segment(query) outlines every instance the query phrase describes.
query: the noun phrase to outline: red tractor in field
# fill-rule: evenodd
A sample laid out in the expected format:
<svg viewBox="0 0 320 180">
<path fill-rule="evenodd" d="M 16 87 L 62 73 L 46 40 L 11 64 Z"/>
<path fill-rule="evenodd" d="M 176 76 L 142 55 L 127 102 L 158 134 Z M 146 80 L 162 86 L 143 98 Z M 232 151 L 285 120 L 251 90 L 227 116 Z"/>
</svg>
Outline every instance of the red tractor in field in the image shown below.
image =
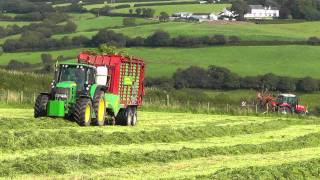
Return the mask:
<svg viewBox="0 0 320 180">
<path fill-rule="evenodd" d="M 282 114 L 287 114 L 296 113 L 302 115 L 304 115 L 308 113 L 308 111 L 306 107 L 302 105 L 299 104 L 299 100 L 297 96 L 293 94 L 279 94 L 276 99 L 276 100 L 272 102 L 272 106 L 274 107 L 274 110 Z"/>
<path fill-rule="evenodd" d="M 308 113 L 308 111 L 306 107 L 302 105 L 299 104 L 299 100 L 297 96 L 293 94 L 280 94 L 276 97 L 272 95 L 273 94 L 268 91 L 260 91 L 262 92 L 257 92 L 257 104 L 260 109 L 265 111 L 266 112 L 270 111 L 273 112 L 277 112 L 283 114 L 289 114 L 296 113 L 302 115 L 304 115 Z"/>
</svg>

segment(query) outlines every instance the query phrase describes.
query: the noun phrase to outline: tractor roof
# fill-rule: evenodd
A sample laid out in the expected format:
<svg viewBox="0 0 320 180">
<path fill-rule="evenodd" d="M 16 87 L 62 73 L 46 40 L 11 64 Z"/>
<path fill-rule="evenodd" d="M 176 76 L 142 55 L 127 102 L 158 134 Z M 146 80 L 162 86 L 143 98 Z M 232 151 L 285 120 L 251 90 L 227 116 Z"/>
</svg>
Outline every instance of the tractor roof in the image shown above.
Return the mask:
<svg viewBox="0 0 320 180">
<path fill-rule="evenodd" d="M 69 62 L 71 63 L 59 63 L 59 65 L 79 65 L 92 68 L 94 68 L 96 67 L 88 64 L 76 63 Z"/>
<path fill-rule="evenodd" d="M 278 96 L 291 97 L 296 97 L 296 95 L 292 94 L 281 94 Z"/>
</svg>

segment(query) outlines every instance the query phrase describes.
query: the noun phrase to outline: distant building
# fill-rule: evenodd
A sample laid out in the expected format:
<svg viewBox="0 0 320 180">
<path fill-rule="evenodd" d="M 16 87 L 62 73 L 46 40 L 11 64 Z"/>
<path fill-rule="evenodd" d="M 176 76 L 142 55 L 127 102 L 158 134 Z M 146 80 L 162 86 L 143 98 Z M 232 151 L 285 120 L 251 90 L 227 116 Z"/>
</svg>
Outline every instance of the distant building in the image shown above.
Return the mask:
<svg viewBox="0 0 320 180">
<path fill-rule="evenodd" d="M 225 8 L 221 13 L 220 12 L 218 16 L 222 18 L 235 18 L 237 16 L 234 12 L 234 11 L 229 10 L 229 8 Z"/>
<path fill-rule="evenodd" d="M 268 7 L 264 7 L 261 5 L 249 5 L 250 10 L 249 13 L 248 13 L 243 16 L 247 19 L 269 19 L 278 18 L 279 16 L 279 9 L 270 6 Z"/>
<path fill-rule="evenodd" d="M 175 13 L 171 16 L 177 18 L 187 19 L 191 17 L 193 13 L 187 12 L 177 12 L 179 13 Z"/>
<path fill-rule="evenodd" d="M 191 15 L 189 19 L 192 20 L 194 20 L 200 22 L 209 21 L 218 20 L 218 16 L 213 13 L 193 13 L 192 16 Z"/>
</svg>

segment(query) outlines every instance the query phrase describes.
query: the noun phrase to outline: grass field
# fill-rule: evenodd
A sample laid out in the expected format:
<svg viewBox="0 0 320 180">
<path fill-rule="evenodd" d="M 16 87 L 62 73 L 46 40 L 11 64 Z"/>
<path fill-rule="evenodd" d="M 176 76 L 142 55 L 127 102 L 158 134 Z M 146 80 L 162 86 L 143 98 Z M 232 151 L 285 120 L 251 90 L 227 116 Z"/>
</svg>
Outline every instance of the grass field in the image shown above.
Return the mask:
<svg viewBox="0 0 320 180">
<path fill-rule="evenodd" d="M 155 14 L 156 16 L 160 15 L 161 12 L 166 12 L 170 15 L 174 13 L 181 12 L 203 13 L 218 13 L 223 11 L 224 9 L 225 8 L 231 6 L 228 4 L 185 4 L 181 5 L 165 5 L 153 6 L 137 7 L 140 8 L 151 8 L 155 10 Z M 120 9 L 114 10 L 114 12 L 123 13 L 128 13 L 129 15 L 129 9 L 133 9 L 135 13 L 135 9 L 137 8 L 123 8 L 125 9 Z"/>
<path fill-rule="evenodd" d="M 18 60 L 22 62 L 26 62 L 34 64 L 42 62 L 41 61 L 41 54 L 44 53 L 48 53 L 52 55 L 54 59 L 61 55 L 62 55 L 65 57 L 74 57 L 75 60 L 76 58 L 76 57 L 82 49 L 71 49 L 69 50 L 50 51 L 40 52 L 27 52 L 9 53 L 5 53 L 1 55 L 0 56 L 0 65 L 4 65 L 9 63 L 12 59 Z"/>
<path fill-rule="evenodd" d="M 3 27 L 14 25 L 20 26 L 20 27 L 25 25 L 29 25 L 31 23 L 36 23 L 34 22 L 20 21 L 0 21 L 0 26 Z"/>
<path fill-rule="evenodd" d="M 170 2 L 187 1 L 195 1 L 193 0 L 170 0 L 166 1 L 156 1 L 138 2 L 134 2 L 118 3 L 113 3 L 103 4 L 105 3 L 98 4 L 94 4 L 84 5 L 83 7 L 88 10 L 94 9 L 97 8 L 102 8 L 106 6 L 110 6 L 112 7 L 125 4 L 129 4 L 132 8 L 134 5 L 134 4 L 147 3 L 157 3 Z"/>
<path fill-rule="evenodd" d="M 147 112 L 139 112 L 139 124 L 135 127 L 112 126 L 80 128 L 75 123 L 59 119 L 52 119 L 48 118 L 36 119 L 32 118 L 33 111 L 29 109 L 0 109 L 0 177 L 5 178 L 29 179 L 40 178 L 65 178 L 80 179 L 106 177 L 111 178 L 129 178 L 146 179 L 170 178 L 174 179 L 193 178 L 207 178 L 228 179 L 241 176 L 255 178 L 251 176 L 278 177 L 296 179 L 303 176 L 308 179 L 320 177 L 318 170 L 320 155 L 320 132 L 319 119 L 314 118 L 304 119 L 265 117 L 255 117 L 173 113 Z M 252 167 L 255 171 L 251 172 Z"/>
<path fill-rule="evenodd" d="M 261 25 L 250 23 L 234 23 L 230 22 L 226 23 L 198 23 L 176 22 L 169 22 L 167 23 L 162 23 L 154 25 L 150 25 L 124 28 L 116 30 L 125 34 L 132 37 L 139 36 L 147 36 L 158 30 L 163 30 L 169 32 L 173 36 L 183 35 L 196 36 L 200 36 L 221 34 L 229 36 L 231 35 L 235 35 L 239 37 L 243 40 L 303 40 L 307 39 L 312 36 L 320 36 L 320 27 L 320 22 L 312 22 L 289 24 L 265 24 Z"/>
<path fill-rule="evenodd" d="M 265 74 L 271 72 L 278 75 L 300 77 L 310 76 L 316 78 L 320 78 L 320 72 L 318 68 L 320 64 L 318 60 L 320 55 L 320 47 L 314 46 L 229 46 L 225 47 L 186 48 L 129 48 L 125 49 L 129 54 L 144 58 L 147 64 L 147 76 L 159 77 L 160 76 L 170 76 L 175 72 L 177 68 L 186 68 L 192 65 L 206 67 L 210 65 L 215 65 L 228 68 L 232 71 L 241 75 L 241 76 Z M 16 59 L 25 62 L 36 63 L 40 62 L 40 57 L 41 53 L 48 53 L 53 54 L 54 57 L 61 55 L 75 57 L 83 49 L 71 49 L 69 50 L 38 52 L 5 53 L 0 56 L 0 65 L 5 65 L 12 59 Z"/>
</svg>

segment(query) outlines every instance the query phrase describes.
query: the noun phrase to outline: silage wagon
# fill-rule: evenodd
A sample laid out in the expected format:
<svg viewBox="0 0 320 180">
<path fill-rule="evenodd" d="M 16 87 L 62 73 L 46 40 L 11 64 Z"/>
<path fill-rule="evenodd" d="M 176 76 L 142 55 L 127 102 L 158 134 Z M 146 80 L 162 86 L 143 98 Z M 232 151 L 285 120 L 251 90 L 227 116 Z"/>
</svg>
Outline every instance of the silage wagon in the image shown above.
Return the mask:
<svg viewBox="0 0 320 180">
<path fill-rule="evenodd" d="M 137 121 L 137 108 L 142 105 L 142 99 L 144 95 L 144 76 L 145 66 L 144 61 L 138 58 L 116 55 L 93 55 L 87 52 L 81 52 L 76 63 L 66 63 L 57 65 L 54 79 L 51 84 L 51 91 L 42 93 L 37 97 L 34 109 L 34 114 L 35 118 L 44 116 L 53 117 L 68 117 L 74 120 L 81 126 L 88 126 L 93 124 L 102 126 L 106 124 L 106 118 L 111 118 L 113 123 L 128 125 L 136 125 Z"/>
</svg>

